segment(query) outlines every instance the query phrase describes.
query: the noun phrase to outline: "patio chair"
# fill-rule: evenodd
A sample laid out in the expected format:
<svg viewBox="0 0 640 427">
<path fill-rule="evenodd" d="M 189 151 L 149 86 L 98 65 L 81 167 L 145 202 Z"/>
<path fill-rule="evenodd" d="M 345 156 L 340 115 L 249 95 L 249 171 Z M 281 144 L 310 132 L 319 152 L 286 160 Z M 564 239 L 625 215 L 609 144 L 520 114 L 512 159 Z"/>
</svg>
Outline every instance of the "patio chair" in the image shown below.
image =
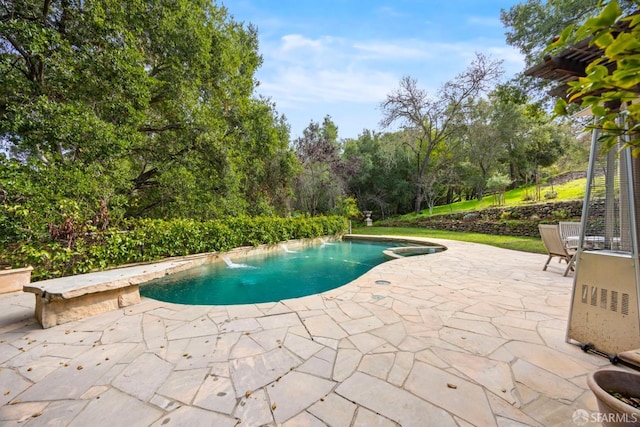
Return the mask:
<svg viewBox="0 0 640 427">
<path fill-rule="evenodd" d="M 558 226 L 561 238 L 564 245 L 569 249 L 577 249 L 578 245 L 581 228 L 581 224 L 578 222 L 559 222 Z"/>
<path fill-rule="evenodd" d="M 569 271 L 572 270 L 575 262 L 575 257 L 576 249 L 574 248 L 568 249 L 564 244 L 561 237 L 558 225 L 540 224 L 538 226 L 543 243 L 549 255 L 549 256 L 542 270 L 546 271 L 549 263 L 553 257 L 559 257 L 560 261 L 565 260 L 567 263 L 567 267 L 563 275 L 567 276 Z"/>
</svg>

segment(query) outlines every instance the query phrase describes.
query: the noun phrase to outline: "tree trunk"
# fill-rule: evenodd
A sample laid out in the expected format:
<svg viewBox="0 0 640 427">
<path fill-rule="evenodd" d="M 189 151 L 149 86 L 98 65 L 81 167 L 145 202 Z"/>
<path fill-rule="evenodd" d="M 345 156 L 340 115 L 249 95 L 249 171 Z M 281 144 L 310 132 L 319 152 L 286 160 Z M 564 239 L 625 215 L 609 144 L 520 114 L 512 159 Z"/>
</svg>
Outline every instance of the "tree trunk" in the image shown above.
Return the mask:
<svg viewBox="0 0 640 427">
<path fill-rule="evenodd" d="M 416 193 L 414 211 L 416 214 L 420 214 L 421 206 L 423 198 L 422 190 L 420 184 L 416 184 Z"/>
</svg>

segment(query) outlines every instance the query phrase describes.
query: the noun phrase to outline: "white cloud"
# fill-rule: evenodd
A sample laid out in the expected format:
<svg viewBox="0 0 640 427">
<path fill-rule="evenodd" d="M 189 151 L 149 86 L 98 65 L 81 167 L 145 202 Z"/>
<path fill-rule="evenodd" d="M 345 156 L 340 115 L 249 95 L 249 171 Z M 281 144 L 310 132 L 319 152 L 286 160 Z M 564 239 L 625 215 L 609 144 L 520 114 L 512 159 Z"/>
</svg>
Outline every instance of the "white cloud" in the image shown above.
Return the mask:
<svg viewBox="0 0 640 427">
<path fill-rule="evenodd" d="M 502 59 L 504 62 L 504 66 L 506 75 L 511 76 L 519 72 L 523 71 L 525 67 L 525 63 L 523 55 L 515 48 L 507 46 L 493 46 L 485 48 L 484 52 L 496 58 Z"/>
<path fill-rule="evenodd" d="M 303 123 L 292 123 L 292 137 L 299 135 L 309 119 L 320 120 L 329 113 L 347 134 L 340 136 L 347 137 L 355 136 L 354 132 L 363 130 L 354 122 L 355 130 L 349 128 L 352 117 L 348 111 L 369 111 L 370 122 L 376 123 L 380 118 L 377 107 L 392 90 L 396 89 L 402 76 L 409 75 L 417 79 L 420 86 L 433 95 L 443 83 L 451 79 L 464 70 L 475 56 L 475 52 L 482 52 L 496 59 L 502 59 L 508 75 L 522 70 L 523 62 L 517 51 L 498 40 L 478 39 L 453 42 L 432 41 L 421 39 L 398 39 L 392 40 L 352 39 L 331 36 L 307 37 L 300 34 L 287 34 L 275 40 L 263 40 L 261 46 L 264 62 L 257 76 L 261 83 L 258 92 L 271 98 L 276 102 L 278 110 L 284 113 L 291 119 L 302 115 Z M 303 117 L 312 112 L 318 117 Z"/>
<path fill-rule="evenodd" d="M 321 50 L 326 43 L 330 42 L 331 38 L 327 38 L 324 40 L 319 39 L 315 40 L 310 39 L 298 34 L 290 34 L 282 37 L 282 42 L 281 51 L 288 52 L 294 50 L 305 48 L 316 50 Z"/>
<path fill-rule="evenodd" d="M 311 119 L 318 121 L 328 113 L 339 126 L 341 138 L 354 136 L 365 127 L 373 129 L 380 120 L 379 103 L 392 91 L 396 89 L 402 76 L 408 75 L 417 79 L 419 85 L 433 96 L 443 84 L 465 70 L 478 51 L 504 61 L 505 79 L 524 69 L 524 61 L 518 51 L 505 45 L 503 29 L 499 19 L 500 7 L 518 1 L 484 2 L 464 0 L 448 0 L 444 4 L 432 2 L 390 2 L 386 0 L 370 0 L 357 7 L 354 0 L 334 2 L 333 7 L 311 2 L 275 2 L 267 0 L 238 0 L 233 2 L 232 12 L 257 25 L 263 64 L 255 76 L 261 83 L 256 92 L 271 98 L 279 111 L 287 116 L 292 127 L 292 137 L 298 136 Z"/>
<path fill-rule="evenodd" d="M 426 57 L 431 56 L 429 51 L 425 49 L 421 42 L 414 40 L 408 40 L 395 43 L 375 41 L 357 42 L 353 44 L 353 48 L 360 53 L 364 54 L 364 58 L 369 59 L 377 59 L 387 61 L 399 59 L 408 59 L 415 60 Z"/>
<path fill-rule="evenodd" d="M 380 102 L 397 82 L 396 77 L 392 74 L 370 70 L 338 69 L 313 69 L 294 67 L 280 69 L 271 81 L 261 84 L 261 91 L 293 107 L 298 103 L 312 103 L 316 102 L 337 103 L 349 102 L 354 103 Z"/>
</svg>

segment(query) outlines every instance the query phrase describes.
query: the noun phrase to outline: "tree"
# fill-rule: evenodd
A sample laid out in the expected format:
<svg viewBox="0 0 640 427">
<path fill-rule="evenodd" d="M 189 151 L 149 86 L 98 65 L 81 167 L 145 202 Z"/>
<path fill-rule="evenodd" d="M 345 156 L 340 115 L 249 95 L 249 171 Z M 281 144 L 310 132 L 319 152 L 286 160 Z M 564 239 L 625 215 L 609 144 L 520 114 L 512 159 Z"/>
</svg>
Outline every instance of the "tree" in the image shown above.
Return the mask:
<svg viewBox="0 0 640 427">
<path fill-rule="evenodd" d="M 342 159 L 348 164 L 355 166 L 356 170 L 349 177 L 347 184 L 348 192 L 357 198 L 360 209 L 373 211 L 375 217 L 384 218 L 391 215 L 410 212 L 412 208 L 413 189 L 409 182 L 412 174 L 411 153 L 404 142 L 408 137 L 406 132 L 380 133 L 368 130 L 364 130 L 357 139 L 346 140 Z"/>
<path fill-rule="evenodd" d="M 526 66 L 529 67 L 540 62 L 550 40 L 555 36 L 560 34 L 566 26 L 583 21 L 597 9 L 600 0 L 558 0 L 554 1 L 532 0 L 526 0 L 513 6 L 508 10 L 501 10 L 501 20 L 506 29 L 506 40 L 508 44 L 517 48 L 525 55 Z"/>
<path fill-rule="evenodd" d="M 329 116 L 325 116 L 322 125 L 312 120 L 303 132 L 303 136 L 298 138 L 294 142 L 294 147 L 299 161 L 302 167 L 302 173 L 298 176 L 295 186 L 297 208 L 314 216 L 318 214 L 328 212 L 334 208 L 337 202 L 345 193 L 345 177 L 349 170 L 348 165 L 341 160 L 341 148 L 338 142 L 338 129 Z"/>
<path fill-rule="evenodd" d="M 228 214 L 270 212 L 287 210 L 290 183 L 295 172 L 295 161 L 288 147 L 288 127 L 269 100 L 254 97 L 256 69 L 261 65 L 256 28 L 233 21 L 225 9 L 205 0 L 109 1 L 54 0 L 43 2 L 32 0 L 5 0 L 0 11 L 0 141 L 2 151 L 17 162 L 11 162 L 11 175 L 31 183 L 15 186 L 0 182 L 0 190 L 8 192 L 4 206 L 28 206 L 31 213 L 41 212 L 40 232 L 46 230 L 47 222 L 58 223 L 77 211 L 84 221 L 90 221 L 105 202 L 113 220 L 126 216 L 208 218 Z M 78 206 L 65 212 L 60 206 Z M 48 194 L 48 203 L 37 194 Z M 246 204 L 247 197 L 256 203 Z"/>
<path fill-rule="evenodd" d="M 443 85 L 436 98 L 432 98 L 423 90 L 419 88 L 415 79 L 408 77 L 401 78 L 399 89 L 389 94 L 381 104 L 383 118 L 380 123 L 382 127 L 386 128 L 397 122 L 405 129 L 414 131 L 414 138 L 408 145 L 414 155 L 415 172 L 413 176 L 415 188 L 414 211 L 419 213 L 428 185 L 428 170 L 433 150 L 452 136 L 456 129 L 456 123 L 467 99 L 477 96 L 488 89 L 490 84 L 502 74 L 501 62 L 492 60 L 481 54 L 477 54 L 467 70 Z"/>
<path fill-rule="evenodd" d="M 510 83 L 498 86 L 489 96 L 491 112 L 490 117 L 492 128 L 495 132 L 495 145 L 503 150 L 501 162 L 507 165 L 511 184 L 528 183 L 530 178 L 535 178 L 539 167 L 548 167 L 558 160 L 559 156 L 575 141 L 570 129 L 565 121 L 555 120 L 546 112 L 541 103 L 532 103 L 517 85 Z"/>
<path fill-rule="evenodd" d="M 611 149 L 622 136 L 624 145 L 633 148 L 634 155 L 640 154 L 640 104 L 637 100 L 640 96 L 640 12 L 624 17 L 625 10 L 615 1 L 611 1 L 595 15 L 578 26 L 568 26 L 553 44 L 549 46 L 551 51 L 559 50 L 588 38 L 590 46 L 596 46 L 602 50 L 602 54 L 589 63 L 585 71 L 587 75 L 569 83 L 569 102 L 580 101 L 583 108 L 589 107 L 598 122 L 593 127 L 603 130 L 602 142 L 605 149 Z M 562 99 L 558 99 L 555 111 L 560 114 L 566 113 L 567 103 Z M 624 110 L 624 114 L 619 114 L 620 107 Z M 616 66 L 608 66 L 609 62 Z"/>
<path fill-rule="evenodd" d="M 525 57 L 526 68 L 530 67 L 542 61 L 548 45 L 554 37 L 559 36 L 568 25 L 579 25 L 585 21 L 598 10 L 601 0 L 556 0 L 552 1 L 540 0 L 526 0 L 513 6 L 508 10 L 501 10 L 501 20 L 506 29 L 506 40 L 508 44 L 517 48 Z M 543 98 L 549 87 L 549 82 L 520 76 L 522 83 L 530 93 L 539 92 Z M 626 13 L 630 13 L 637 8 L 637 0 L 621 0 L 620 5 Z"/>
<path fill-rule="evenodd" d="M 486 186 L 489 191 L 494 193 L 494 199 L 497 205 L 501 205 L 505 203 L 505 192 L 507 187 L 511 184 L 511 180 L 507 175 L 501 174 L 495 174 L 487 179 Z"/>
<path fill-rule="evenodd" d="M 576 139 L 571 129 L 566 123 L 558 122 L 554 122 L 548 113 L 536 104 L 528 104 L 525 109 L 525 113 L 526 123 L 523 131 L 522 136 L 526 142 L 522 147 L 522 154 L 525 160 L 523 166 L 528 176 L 532 176 L 536 184 L 536 193 L 534 199 L 540 200 L 540 187 L 541 183 L 540 168 L 550 166 L 557 161 L 567 148 Z"/>
<path fill-rule="evenodd" d="M 294 151 L 289 145 L 289 127 L 284 116 L 278 114 L 274 104 L 266 99 L 252 99 L 233 132 L 228 139 L 234 168 L 239 180 L 238 198 L 246 205 L 246 211 L 250 214 L 273 214 L 288 215 L 291 209 L 292 186 L 300 166 Z"/>
<path fill-rule="evenodd" d="M 500 137 L 499 125 L 503 124 L 499 122 L 494 115 L 495 110 L 489 100 L 481 100 L 476 101 L 471 99 L 466 110 L 466 127 L 464 131 L 463 138 L 464 148 L 468 155 L 469 162 L 473 163 L 478 169 L 480 178 L 476 183 L 476 193 L 479 200 L 482 200 L 484 187 L 487 185 L 487 181 L 489 177 L 494 171 L 497 166 L 500 159 L 504 158 L 506 150 L 504 142 Z"/>
<path fill-rule="evenodd" d="M 510 181 L 514 184 L 526 182 L 527 164 L 527 159 L 525 155 L 525 149 L 527 141 L 524 137 L 528 123 L 526 119 L 526 111 L 529 98 L 521 87 L 514 80 L 504 84 L 498 85 L 489 96 L 492 108 L 492 120 L 499 140 L 505 151 L 503 162 L 508 164 Z"/>
</svg>

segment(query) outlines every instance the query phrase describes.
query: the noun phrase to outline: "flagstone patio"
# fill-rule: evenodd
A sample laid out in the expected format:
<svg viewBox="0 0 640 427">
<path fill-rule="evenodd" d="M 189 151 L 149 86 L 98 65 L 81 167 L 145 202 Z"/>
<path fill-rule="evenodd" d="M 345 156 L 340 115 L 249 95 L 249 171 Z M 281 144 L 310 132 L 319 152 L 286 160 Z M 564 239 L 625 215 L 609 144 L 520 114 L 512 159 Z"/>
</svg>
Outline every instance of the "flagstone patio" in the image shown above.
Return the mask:
<svg viewBox="0 0 640 427">
<path fill-rule="evenodd" d="M 323 294 L 273 303 L 231 306 L 183 306 L 143 298 L 140 304 L 42 330 L 34 318 L 34 295 L 21 292 L 0 295 L 0 424 L 4 426 L 241 426 L 538 426 L 571 425 L 575 410 L 597 411 L 596 402 L 586 384 L 587 374 L 609 363 L 606 359 L 585 353 L 564 341 L 573 278 L 562 276 L 563 267 L 553 262 L 545 273 L 541 270 L 547 255 L 523 253 L 470 243 L 428 239 L 449 248 L 444 252 L 386 262 L 349 284 Z"/>
</svg>

